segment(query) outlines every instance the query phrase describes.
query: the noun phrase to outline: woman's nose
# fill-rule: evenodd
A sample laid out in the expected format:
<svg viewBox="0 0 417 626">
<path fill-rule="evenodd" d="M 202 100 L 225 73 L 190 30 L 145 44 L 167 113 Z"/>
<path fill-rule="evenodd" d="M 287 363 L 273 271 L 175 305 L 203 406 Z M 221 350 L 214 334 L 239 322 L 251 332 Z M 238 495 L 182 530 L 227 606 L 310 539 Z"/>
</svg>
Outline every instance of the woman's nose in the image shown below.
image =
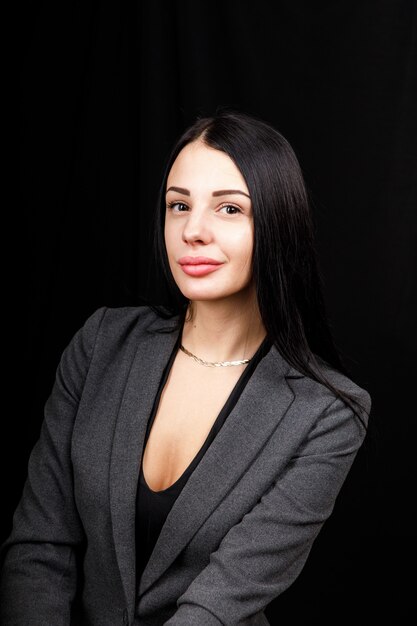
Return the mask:
<svg viewBox="0 0 417 626">
<path fill-rule="evenodd" d="M 204 214 L 196 211 L 192 211 L 188 215 L 184 225 L 183 236 L 184 241 L 188 243 L 199 242 L 208 243 L 212 237 L 208 226 L 207 219 Z"/>
</svg>

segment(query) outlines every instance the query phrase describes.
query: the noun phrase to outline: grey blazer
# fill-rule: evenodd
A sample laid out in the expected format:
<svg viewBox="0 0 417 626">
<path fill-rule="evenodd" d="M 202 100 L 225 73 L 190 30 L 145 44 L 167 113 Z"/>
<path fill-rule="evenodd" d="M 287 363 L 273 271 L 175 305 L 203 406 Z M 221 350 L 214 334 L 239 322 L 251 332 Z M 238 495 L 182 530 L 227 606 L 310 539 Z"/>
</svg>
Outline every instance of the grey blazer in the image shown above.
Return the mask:
<svg viewBox="0 0 417 626">
<path fill-rule="evenodd" d="M 263 609 L 292 583 L 302 569 L 317 534 L 329 515 L 365 433 L 364 427 L 349 408 L 322 385 L 293 370 L 274 347 L 262 359 L 230 415 L 184 487 L 169 514 L 145 570 L 138 590 L 135 578 L 135 537 L 135 498 L 146 425 L 161 377 L 179 331 L 169 332 L 174 322 L 163 320 L 146 307 L 102 308 L 96 311 L 78 331 L 62 355 L 52 393 L 46 403 L 40 438 L 30 457 L 27 481 L 14 517 L 13 532 L 1 549 L 4 559 L 1 590 L 2 622 L 8 626 L 67 626 L 71 623 L 91 626 L 142 625 L 197 626 L 268 625 Z M 370 410 L 369 394 L 340 374 L 327 370 L 332 381 L 355 396 Z"/>
</svg>

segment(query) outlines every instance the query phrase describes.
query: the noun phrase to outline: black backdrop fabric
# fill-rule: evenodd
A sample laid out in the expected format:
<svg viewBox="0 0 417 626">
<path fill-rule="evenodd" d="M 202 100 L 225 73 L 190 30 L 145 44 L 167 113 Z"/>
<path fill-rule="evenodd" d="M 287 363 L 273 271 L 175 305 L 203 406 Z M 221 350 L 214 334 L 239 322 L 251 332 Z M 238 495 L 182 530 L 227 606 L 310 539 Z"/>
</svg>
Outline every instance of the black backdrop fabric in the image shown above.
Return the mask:
<svg viewBox="0 0 417 626">
<path fill-rule="evenodd" d="M 369 435 L 338 498 L 332 518 L 325 525 L 298 580 L 266 609 L 271 623 L 338 623 L 348 618 L 392 618 L 394 623 L 408 623 L 411 592 L 408 567 L 414 530 L 411 526 L 414 406 L 412 393 L 415 370 L 416 268 L 416 3 L 411 0 L 379 0 L 183 1 L 144 0 L 139 2 L 62 0 L 27 4 L 21 16 L 21 181 L 23 214 L 28 234 L 27 258 L 26 329 L 23 371 L 18 376 L 25 389 L 6 446 L 12 453 L 4 486 L 4 538 L 8 533 L 25 478 L 29 453 L 38 436 L 45 401 L 50 392 L 61 351 L 88 315 L 100 306 L 138 305 L 144 293 L 155 300 L 161 297 L 150 247 L 150 224 L 166 157 L 176 136 L 199 115 L 212 114 L 219 105 L 253 113 L 276 126 L 296 149 L 308 185 L 315 220 L 328 309 L 335 339 L 354 380 L 372 394 L 373 408 Z"/>
</svg>

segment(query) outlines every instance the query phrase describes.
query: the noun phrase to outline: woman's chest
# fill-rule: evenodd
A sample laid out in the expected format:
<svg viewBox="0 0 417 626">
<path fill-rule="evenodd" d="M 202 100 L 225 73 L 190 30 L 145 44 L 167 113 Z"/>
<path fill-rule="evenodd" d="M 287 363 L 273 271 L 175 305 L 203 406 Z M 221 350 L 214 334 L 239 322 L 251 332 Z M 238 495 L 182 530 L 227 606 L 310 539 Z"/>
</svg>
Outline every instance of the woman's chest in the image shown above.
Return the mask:
<svg viewBox="0 0 417 626">
<path fill-rule="evenodd" d="M 158 491 L 166 489 L 178 480 L 198 453 L 242 373 L 244 367 L 225 369 L 205 369 L 201 366 L 188 363 L 180 357 L 174 363 L 161 397 L 143 455 L 143 471 L 145 479 L 151 490 Z"/>
</svg>

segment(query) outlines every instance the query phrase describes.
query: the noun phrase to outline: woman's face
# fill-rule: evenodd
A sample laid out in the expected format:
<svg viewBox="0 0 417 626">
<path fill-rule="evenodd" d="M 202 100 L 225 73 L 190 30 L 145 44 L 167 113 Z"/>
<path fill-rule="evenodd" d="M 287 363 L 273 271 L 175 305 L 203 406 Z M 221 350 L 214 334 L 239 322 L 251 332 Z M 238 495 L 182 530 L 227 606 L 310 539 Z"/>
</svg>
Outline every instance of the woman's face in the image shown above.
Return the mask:
<svg viewBox="0 0 417 626">
<path fill-rule="evenodd" d="M 253 217 L 248 188 L 240 172 L 232 160 L 224 152 L 208 147 L 198 139 L 184 147 L 174 162 L 168 176 L 166 198 L 165 242 L 171 271 L 180 290 L 188 300 L 219 300 L 240 294 L 243 298 L 252 292 Z"/>
</svg>

